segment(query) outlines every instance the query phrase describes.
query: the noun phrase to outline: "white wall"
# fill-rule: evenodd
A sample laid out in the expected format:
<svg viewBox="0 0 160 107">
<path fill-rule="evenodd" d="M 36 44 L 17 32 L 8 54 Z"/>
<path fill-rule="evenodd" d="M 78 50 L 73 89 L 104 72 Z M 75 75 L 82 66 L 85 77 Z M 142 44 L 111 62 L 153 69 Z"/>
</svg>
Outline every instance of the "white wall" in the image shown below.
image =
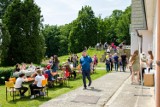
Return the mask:
<svg viewBox="0 0 160 107">
<path fill-rule="evenodd" d="M 148 51 L 148 50 L 152 50 L 153 48 L 153 33 L 150 31 L 144 31 L 143 34 L 143 41 L 142 48 L 142 52 L 145 52 L 147 55 Z"/>
<path fill-rule="evenodd" d="M 155 46 L 157 43 L 156 44 L 157 40 L 156 42 L 157 30 L 157 13 L 158 15 L 157 10 L 156 1 L 155 3 L 155 8 L 156 6 L 155 10 L 154 21 L 153 34 L 153 48 L 152 52 L 153 50 L 153 54 L 156 58 L 156 46 Z M 155 57 L 154 59 L 156 59 Z"/>
<path fill-rule="evenodd" d="M 139 41 L 137 34 L 135 32 L 131 32 L 131 53 L 129 54 L 133 54 L 135 50 L 139 50 L 139 45 L 138 41 Z"/>
</svg>

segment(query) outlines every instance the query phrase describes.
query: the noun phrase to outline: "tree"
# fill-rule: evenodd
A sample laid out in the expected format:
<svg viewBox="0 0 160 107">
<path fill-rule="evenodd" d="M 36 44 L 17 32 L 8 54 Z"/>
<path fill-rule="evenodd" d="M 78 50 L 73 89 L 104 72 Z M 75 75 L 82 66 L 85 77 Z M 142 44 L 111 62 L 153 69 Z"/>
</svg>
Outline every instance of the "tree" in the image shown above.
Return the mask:
<svg viewBox="0 0 160 107">
<path fill-rule="evenodd" d="M 97 43 L 102 42 L 100 43 L 104 43 L 108 40 L 107 37 L 107 31 L 108 27 L 107 29 L 107 23 L 105 23 L 104 19 L 100 18 L 102 17 L 100 16 L 98 17 L 97 18 L 97 23 L 98 27 L 97 30 L 98 28 L 97 39 Z"/>
<path fill-rule="evenodd" d="M 0 18 L 1 20 L 8 6 L 11 4 L 13 0 L 1 0 L 0 5 Z"/>
<path fill-rule="evenodd" d="M 56 26 L 52 26 L 46 25 L 43 30 L 44 31 L 42 31 L 45 38 L 46 48 L 47 46 L 46 52 L 46 56 L 50 57 L 50 56 L 54 55 L 58 55 L 59 47 L 60 49 L 59 45 L 60 37 L 59 38 L 60 34 L 60 30 L 59 27 L 55 25 Z"/>
<path fill-rule="evenodd" d="M 129 26 L 131 22 L 131 6 L 130 6 L 128 7 L 127 7 L 125 11 L 124 11 L 122 16 L 121 17 L 121 18 L 118 23 L 117 25 L 116 32 L 118 37 L 118 41 L 121 42 L 123 42 L 125 39 L 125 43 L 129 45 L 130 43 L 130 37 L 129 30 Z"/>
<path fill-rule="evenodd" d="M 85 6 L 79 11 L 78 18 L 72 22 L 72 28 L 70 32 L 69 39 L 69 50 L 72 52 L 79 52 L 83 50 L 85 46 L 86 47 L 93 46 L 96 44 L 97 40 L 97 21 L 95 15 L 94 17 L 94 13 L 91 7 L 89 6 Z"/>
<path fill-rule="evenodd" d="M 3 40 L 2 43 L 1 45 L 0 43 L 0 49 L 2 50 L 1 57 L 1 64 L 3 65 L 7 65 L 8 61 L 6 60 L 8 56 L 9 48 L 10 39 L 10 35 L 5 25 L 3 23 L 1 27 L 2 32 L 2 36 L 3 35 L 1 39 Z"/>
<path fill-rule="evenodd" d="M 14 64 L 23 62 L 30 63 L 30 62 L 37 63 L 37 64 L 40 63 L 44 55 L 44 49 L 45 45 L 44 43 L 44 39 L 43 35 L 40 34 L 40 27 L 42 15 L 41 17 L 40 13 L 41 13 L 40 9 L 34 2 L 34 0 L 23 0 L 25 1 L 18 0 L 14 0 L 12 4 L 8 7 L 5 13 L 3 20 L 3 22 L 8 30 L 11 37 L 10 36 L 9 50 L 7 58 L 5 60 L 9 61 L 8 62 L 7 65 L 14 65 Z"/>
</svg>

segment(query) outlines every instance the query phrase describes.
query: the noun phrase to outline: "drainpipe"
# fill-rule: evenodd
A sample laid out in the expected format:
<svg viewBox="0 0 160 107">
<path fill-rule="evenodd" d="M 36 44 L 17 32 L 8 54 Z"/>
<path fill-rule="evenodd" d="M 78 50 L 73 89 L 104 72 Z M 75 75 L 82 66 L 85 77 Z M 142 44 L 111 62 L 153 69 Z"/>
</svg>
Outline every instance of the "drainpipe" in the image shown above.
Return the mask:
<svg viewBox="0 0 160 107">
<path fill-rule="evenodd" d="M 155 86 L 156 84 L 155 88 L 156 94 L 155 93 L 156 99 L 156 107 L 160 107 L 160 0 L 157 0 L 157 9 L 158 13 L 157 17 L 158 15 L 157 20 L 157 30 L 156 45 L 156 77 Z"/>
<path fill-rule="evenodd" d="M 141 41 L 140 48 L 140 53 L 142 53 L 142 49 L 143 39 L 142 35 L 139 35 L 138 29 L 136 29 L 137 36 L 139 37 Z"/>
</svg>

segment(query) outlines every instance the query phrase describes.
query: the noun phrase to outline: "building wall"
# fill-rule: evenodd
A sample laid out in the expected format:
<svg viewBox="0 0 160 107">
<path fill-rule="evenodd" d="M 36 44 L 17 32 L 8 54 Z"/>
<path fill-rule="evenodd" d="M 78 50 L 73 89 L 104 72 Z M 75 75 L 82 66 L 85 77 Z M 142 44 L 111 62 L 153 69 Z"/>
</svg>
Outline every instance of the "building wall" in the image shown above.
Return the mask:
<svg viewBox="0 0 160 107">
<path fill-rule="evenodd" d="M 153 33 L 150 31 L 147 31 L 143 32 L 143 37 L 142 35 L 143 39 L 142 51 L 146 53 L 149 51 L 147 50 L 152 50 L 153 48 Z"/>
<path fill-rule="evenodd" d="M 137 35 L 136 31 L 134 30 L 138 29 L 136 30 L 141 29 L 145 29 L 147 28 L 145 15 L 143 0 L 132 0 L 132 6 L 131 4 L 132 8 L 131 21 L 130 31 L 131 41 L 131 53 L 132 55 L 134 51 L 139 49 L 138 47 L 141 45 L 137 42 L 142 41 L 138 39 L 140 39 Z"/>
<path fill-rule="evenodd" d="M 154 21 L 153 34 L 153 47 L 152 52 L 153 50 L 153 55 L 156 56 L 156 46 L 157 42 L 156 38 L 157 34 L 157 13 L 158 15 L 157 10 L 157 6 L 156 5 L 157 3 L 155 1 L 155 8 L 156 6 L 155 10 L 154 15 L 155 13 L 154 17 Z M 155 57 L 154 59 L 156 59 Z"/>
</svg>

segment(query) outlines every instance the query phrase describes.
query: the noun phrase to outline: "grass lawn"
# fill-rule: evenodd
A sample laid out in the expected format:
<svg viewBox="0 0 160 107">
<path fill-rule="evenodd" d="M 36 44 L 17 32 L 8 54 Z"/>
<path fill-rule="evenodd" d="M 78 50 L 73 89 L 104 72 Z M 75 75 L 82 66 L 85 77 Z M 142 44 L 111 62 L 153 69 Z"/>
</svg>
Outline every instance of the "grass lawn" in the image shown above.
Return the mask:
<svg viewBox="0 0 160 107">
<path fill-rule="evenodd" d="M 63 86 L 59 87 L 61 86 L 56 86 L 52 88 L 49 88 L 49 96 L 44 98 L 44 100 L 42 97 L 36 98 L 31 100 L 30 97 L 29 95 L 28 97 L 28 91 L 26 94 L 27 97 L 21 99 L 19 98 L 21 97 L 17 96 L 15 101 L 13 103 L 12 98 L 8 93 L 8 102 L 6 101 L 5 92 L 5 86 L 3 85 L 0 86 L 0 107 L 37 107 L 41 104 L 51 99 L 68 92 L 77 88 L 81 86 L 82 86 L 82 81 L 81 74 L 79 75 L 78 76 L 76 80 L 72 80 L 72 78 L 69 82 L 69 87 Z M 106 74 L 106 71 L 104 70 L 97 70 L 96 73 L 91 75 L 92 80 L 94 80 Z M 104 67 L 103 65 L 105 64 L 100 64 L 99 63 L 100 67 Z"/>
</svg>

